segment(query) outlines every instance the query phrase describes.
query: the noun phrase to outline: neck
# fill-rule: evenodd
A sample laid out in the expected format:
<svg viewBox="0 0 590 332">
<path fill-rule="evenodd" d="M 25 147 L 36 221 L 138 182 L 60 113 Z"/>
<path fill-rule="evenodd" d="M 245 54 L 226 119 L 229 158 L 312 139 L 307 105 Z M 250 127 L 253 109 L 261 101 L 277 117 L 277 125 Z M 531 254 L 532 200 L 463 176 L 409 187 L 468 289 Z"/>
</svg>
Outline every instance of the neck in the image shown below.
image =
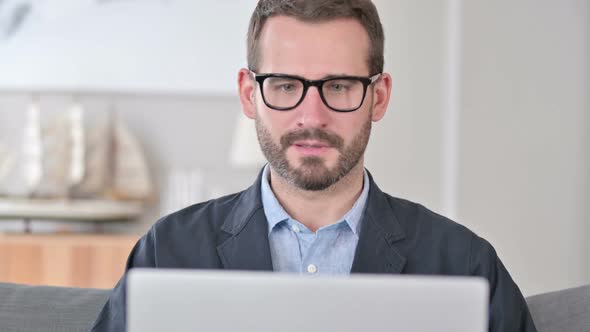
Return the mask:
<svg viewBox="0 0 590 332">
<path fill-rule="evenodd" d="M 272 190 L 280 204 L 290 216 L 300 222 L 313 232 L 322 227 L 328 225 L 338 222 L 352 207 L 362 192 L 363 187 L 364 173 L 363 160 L 360 160 L 358 164 L 345 176 L 336 183 L 326 189 L 319 191 L 313 191 L 303 190 L 292 185 L 270 168 L 270 182 Z"/>
</svg>

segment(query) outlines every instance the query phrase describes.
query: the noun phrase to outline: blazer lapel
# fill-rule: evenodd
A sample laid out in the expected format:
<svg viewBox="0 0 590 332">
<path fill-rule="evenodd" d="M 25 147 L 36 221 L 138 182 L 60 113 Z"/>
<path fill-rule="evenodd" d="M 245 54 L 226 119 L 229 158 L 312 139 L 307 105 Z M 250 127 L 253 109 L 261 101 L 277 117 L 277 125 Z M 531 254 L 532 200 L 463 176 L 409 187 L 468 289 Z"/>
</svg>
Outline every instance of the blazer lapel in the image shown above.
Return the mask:
<svg viewBox="0 0 590 332">
<path fill-rule="evenodd" d="M 224 269 L 273 271 L 268 236 L 268 225 L 262 205 L 260 189 L 261 172 L 256 181 L 250 188 L 243 192 L 238 201 L 220 228 L 230 236 L 217 246 L 217 250 Z M 369 172 L 370 190 L 361 227 L 360 236 L 351 270 L 352 273 L 401 273 L 406 263 L 406 258 L 395 249 L 394 243 L 405 238 L 404 232 L 385 195 L 377 186 Z"/>
<path fill-rule="evenodd" d="M 238 201 L 222 225 L 220 229 L 231 236 L 216 247 L 224 269 L 245 270 L 253 270 L 272 271 L 272 262 L 268 237 L 268 224 L 262 206 L 260 187 L 262 171 L 256 181 L 251 187 L 242 193 Z"/>
<path fill-rule="evenodd" d="M 406 258 L 397 251 L 394 246 L 395 242 L 403 240 L 405 237 L 403 230 L 388 201 L 385 195 L 377 186 L 369 172 L 370 186 L 370 190 L 361 227 L 360 235 L 351 270 L 351 273 L 401 273 L 406 263 Z"/>
</svg>

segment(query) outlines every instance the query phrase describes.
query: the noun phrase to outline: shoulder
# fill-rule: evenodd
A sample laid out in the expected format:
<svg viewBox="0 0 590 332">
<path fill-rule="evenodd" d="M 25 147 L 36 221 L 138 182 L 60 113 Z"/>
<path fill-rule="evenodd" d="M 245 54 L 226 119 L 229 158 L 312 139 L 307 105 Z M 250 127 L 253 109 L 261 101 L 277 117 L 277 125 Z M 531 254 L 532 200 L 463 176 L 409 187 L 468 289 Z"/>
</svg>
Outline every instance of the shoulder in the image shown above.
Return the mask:
<svg viewBox="0 0 590 332">
<path fill-rule="evenodd" d="M 398 247 L 406 254 L 410 262 L 410 266 L 416 268 L 418 272 L 469 275 L 486 273 L 477 273 L 478 267 L 493 265 L 497 258 L 496 252 L 491 244 L 467 227 L 435 212 L 420 204 L 385 194 L 386 198 L 404 233 L 404 239 L 398 243 Z"/>
<path fill-rule="evenodd" d="M 479 238 L 475 233 L 463 225 L 433 211 L 418 203 L 384 194 L 394 214 L 407 236 L 411 237 L 414 236 L 446 237 L 461 240 L 470 240 L 475 238 Z"/>
<path fill-rule="evenodd" d="M 229 214 L 234 208 L 244 192 L 244 191 L 192 205 L 163 217 L 153 225 L 151 231 L 158 234 L 174 232 L 180 231 L 185 232 L 192 232 L 201 230 L 211 230 L 209 231 L 219 230 Z"/>
<path fill-rule="evenodd" d="M 184 251 L 189 252 L 195 250 L 195 246 L 213 248 L 227 236 L 221 229 L 228 216 L 235 207 L 244 192 L 240 192 L 234 194 L 192 205 L 170 214 L 163 217 L 153 224 L 137 245 L 138 252 L 151 252 L 155 255 L 168 257 Z"/>
<path fill-rule="evenodd" d="M 231 236 L 222 230 L 222 226 L 234 208 L 243 192 L 241 192 L 190 206 L 166 216 L 157 221 L 137 243 L 130 256 L 129 267 L 179 267 L 202 268 L 217 268 L 221 265 L 218 260 L 216 251 L 217 246 Z"/>
</svg>

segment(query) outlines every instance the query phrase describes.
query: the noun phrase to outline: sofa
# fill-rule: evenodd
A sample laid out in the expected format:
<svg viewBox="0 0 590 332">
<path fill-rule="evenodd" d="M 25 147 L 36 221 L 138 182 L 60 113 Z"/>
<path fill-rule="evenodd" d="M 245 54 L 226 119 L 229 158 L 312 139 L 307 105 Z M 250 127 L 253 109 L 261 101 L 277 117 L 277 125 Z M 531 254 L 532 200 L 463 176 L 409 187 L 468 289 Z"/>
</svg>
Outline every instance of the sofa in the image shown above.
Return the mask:
<svg viewBox="0 0 590 332">
<path fill-rule="evenodd" d="M 43 286 L 34 286 L 0 283 L 0 332 L 26 332 L 30 331 L 65 332 L 88 331 L 99 311 L 106 301 L 109 294 L 108 290 Z M 537 328 L 539 332 L 574 332 L 590 331 L 590 285 L 562 290 L 528 297 L 527 301 Z"/>
</svg>

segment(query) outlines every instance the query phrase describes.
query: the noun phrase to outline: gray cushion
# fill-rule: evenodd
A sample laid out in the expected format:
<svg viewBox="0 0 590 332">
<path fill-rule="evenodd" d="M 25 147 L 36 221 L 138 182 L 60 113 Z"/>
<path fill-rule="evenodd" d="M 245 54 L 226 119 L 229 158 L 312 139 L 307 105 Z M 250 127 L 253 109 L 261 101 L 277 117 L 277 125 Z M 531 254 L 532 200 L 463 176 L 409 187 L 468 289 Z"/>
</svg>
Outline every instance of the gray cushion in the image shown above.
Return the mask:
<svg viewBox="0 0 590 332">
<path fill-rule="evenodd" d="M 39 286 L 30 286 L 0 283 L 0 331 L 7 332 L 45 331 L 50 332 L 57 331 L 61 332 L 88 331 L 92 323 L 97 316 L 99 311 L 106 301 L 110 291 L 106 290 L 74 288 Z"/>
<path fill-rule="evenodd" d="M 586 332 L 590 331 L 590 285 L 568 289 L 547 293 L 537 295 L 527 298 L 527 302 L 536 326 L 539 332 Z"/>
</svg>

